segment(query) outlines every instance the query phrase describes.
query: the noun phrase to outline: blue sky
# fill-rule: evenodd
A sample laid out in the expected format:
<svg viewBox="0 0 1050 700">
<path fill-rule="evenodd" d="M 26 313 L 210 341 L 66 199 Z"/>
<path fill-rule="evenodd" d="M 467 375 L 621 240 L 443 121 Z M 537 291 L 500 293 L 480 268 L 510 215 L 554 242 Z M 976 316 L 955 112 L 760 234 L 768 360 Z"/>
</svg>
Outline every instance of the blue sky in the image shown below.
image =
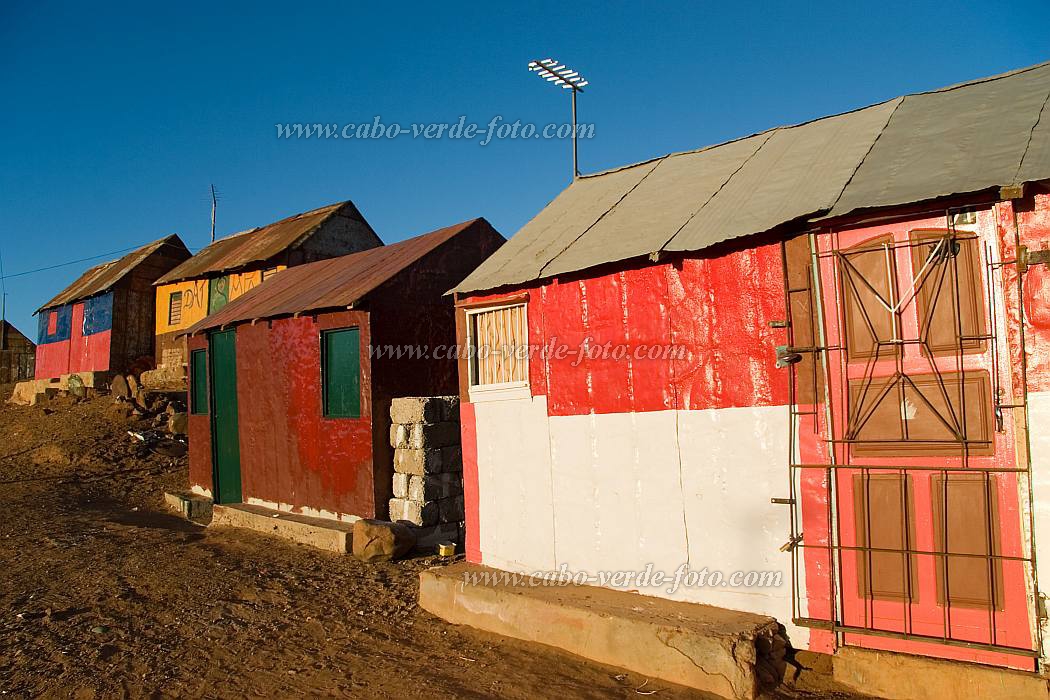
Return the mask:
<svg viewBox="0 0 1050 700">
<path fill-rule="evenodd" d="M 588 172 L 717 142 L 781 124 L 797 122 L 1050 59 L 1050 2 L 958 3 L 880 2 L 869 7 L 840 2 L 724 3 L 544 3 L 485 4 L 170 3 L 146 9 L 146 3 L 46 3 L 5 0 L 0 9 L 0 168 L 0 250 L 6 275 L 134 246 L 176 231 L 194 251 L 209 241 L 209 183 L 220 190 L 219 236 L 342 199 L 352 199 L 387 243 L 476 216 L 484 216 L 509 237 L 568 183 L 570 144 L 557 140 L 452 141 L 399 138 L 392 140 L 278 140 L 275 124 L 288 122 L 361 123 L 379 115 L 384 123 L 487 122 L 494 116 L 542 125 L 568 119 L 569 96 L 530 75 L 525 64 L 533 57 L 553 56 L 581 70 L 592 83 L 580 100 L 580 120 L 595 123 L 595 137 L 580 146 L 581 170 Z M 6 280 L 8 319 L 31 332 L 33 310 L 98 260 Z"/>
</svg>

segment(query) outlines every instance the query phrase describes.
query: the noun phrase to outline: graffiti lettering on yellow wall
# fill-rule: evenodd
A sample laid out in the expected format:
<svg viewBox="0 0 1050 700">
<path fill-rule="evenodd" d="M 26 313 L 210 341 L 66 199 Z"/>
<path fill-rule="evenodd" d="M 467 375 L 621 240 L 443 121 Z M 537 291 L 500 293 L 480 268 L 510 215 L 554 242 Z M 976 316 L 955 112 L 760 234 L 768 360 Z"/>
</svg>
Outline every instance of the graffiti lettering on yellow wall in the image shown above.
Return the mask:
<svg viewBox="0 0 1050 700">
<path fill-rule="evenodd" d="M 195 309 L 199 309 L 203 310 L 207 308 L 207 280 L 193 281 L 190 286 L 183 290 L 182 300 L 185 318 L 186 312 Z"/>
<path fill-rule="evenodd" d="M 262 273 L 256 272 L 238 275 L 231 275 L 230 280 L 229 299 L 233 299 L 240 296 L 256 286 L 260 281 Z"/>
</svg>

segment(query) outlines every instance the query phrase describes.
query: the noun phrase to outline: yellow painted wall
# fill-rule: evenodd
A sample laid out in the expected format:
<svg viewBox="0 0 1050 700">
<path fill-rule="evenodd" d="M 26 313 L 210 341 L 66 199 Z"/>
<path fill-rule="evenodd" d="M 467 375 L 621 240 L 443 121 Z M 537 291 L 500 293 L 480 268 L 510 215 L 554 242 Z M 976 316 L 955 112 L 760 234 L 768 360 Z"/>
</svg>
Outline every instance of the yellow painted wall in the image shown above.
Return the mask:
<svg viewBox="0 0 1050 700">
<path fill-rule="evenodd" d="M 197 279 L 159 286 L 156 291 L 156 334 L 160 335 L 186 329 L 207 316 L 209 296 L 209 281 L 205 279 Z M 263 271 L 258 270 L 249 272 L 229 274 L 229 301 L 235 299 L 262 282 Z M 170 294 L 182 291 L 182 310 L 181 319 L 178 324 L 169 324 L 169 306 Z M 274 271 L 283 270 L 287 267 L 282 265 L 270 269 Z"/>
<path fill-rule="evenodd" d="M 207 315 L 208 301 L 208 281 L 204 279 L 178 282 L 157 287 L 156 292 L 156 334 L 160 335 L 184 329 L 203 319 Z M 170 294 L 182 291 L 182 311 L 180 324 L 169 324 L 169 304 Z"/>
</svg>

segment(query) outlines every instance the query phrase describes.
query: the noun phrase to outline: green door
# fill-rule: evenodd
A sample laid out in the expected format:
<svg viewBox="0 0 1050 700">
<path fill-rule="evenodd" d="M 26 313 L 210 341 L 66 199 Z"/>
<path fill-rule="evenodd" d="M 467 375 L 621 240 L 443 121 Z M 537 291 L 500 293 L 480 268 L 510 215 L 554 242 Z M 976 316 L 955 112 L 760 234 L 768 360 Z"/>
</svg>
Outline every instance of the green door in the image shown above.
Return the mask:
<svg viewBox="0 0 1050 700">
<path fill-rule="evenodd" d="M 213 457 L 213 497 L 215 503 L 238 503 L 242 502 L 239 444 L 235 330 L 212 333 L 209 338 L 211 383 L 210 388 L 212 449 Z"/>
<path fill-rule="evenodd" d="M 230 279 L 227 274 L 226 276 L 209 279 L 209 288 L 208 311 L 209 315 L 218 311 L 224 307 L 229 301 L 229 295 Z"/>
</svg>

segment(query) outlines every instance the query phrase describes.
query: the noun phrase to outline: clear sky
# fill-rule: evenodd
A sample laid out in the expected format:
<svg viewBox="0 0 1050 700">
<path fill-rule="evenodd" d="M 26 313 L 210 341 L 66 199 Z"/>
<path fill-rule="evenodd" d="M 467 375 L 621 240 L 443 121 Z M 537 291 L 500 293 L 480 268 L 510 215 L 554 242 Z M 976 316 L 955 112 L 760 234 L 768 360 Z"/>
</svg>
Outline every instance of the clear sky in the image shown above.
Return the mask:
<svg viewBox="0 0 1050 700">
<path fill-rule="evenodd" d="M 431 140 L 401 136 L 392 140 L 279 140 L 277 122 L 361 123 L 379 116 L 384 124 L 474 121 L 484 128 L 494 116 L 542 125 L 568 120 L 569 96 L 526 71 L 527 60 L 550 55 L 579 69 L 592 82 L 580 99 L 580 121 L 595 123 L 594 138 L 580 144 L 581 170 L 589 172 L 724 140 L 1050 59 L 1050 2 L 1041 1 L 943 3 L 905 2 L 592 3 L 580 2 L 373 4 L 309 2 L 251 3 L 49 3 L 2 0 L 0 15 L 0 252 L 7 275 L 139 245 L 176 231 L 194 251 L 209 242 L 209 183 L 220 189 L 218 233 L 224 235 L 336 201 L 352 199 L 387 243 L 481 215 L 509 237 L 562 189 L 570 178 L 569 143 L 557 140 Z M 97 260 L 6 280 L 8 318 L 33 337 L 33 311 Z"/>
</svg>

